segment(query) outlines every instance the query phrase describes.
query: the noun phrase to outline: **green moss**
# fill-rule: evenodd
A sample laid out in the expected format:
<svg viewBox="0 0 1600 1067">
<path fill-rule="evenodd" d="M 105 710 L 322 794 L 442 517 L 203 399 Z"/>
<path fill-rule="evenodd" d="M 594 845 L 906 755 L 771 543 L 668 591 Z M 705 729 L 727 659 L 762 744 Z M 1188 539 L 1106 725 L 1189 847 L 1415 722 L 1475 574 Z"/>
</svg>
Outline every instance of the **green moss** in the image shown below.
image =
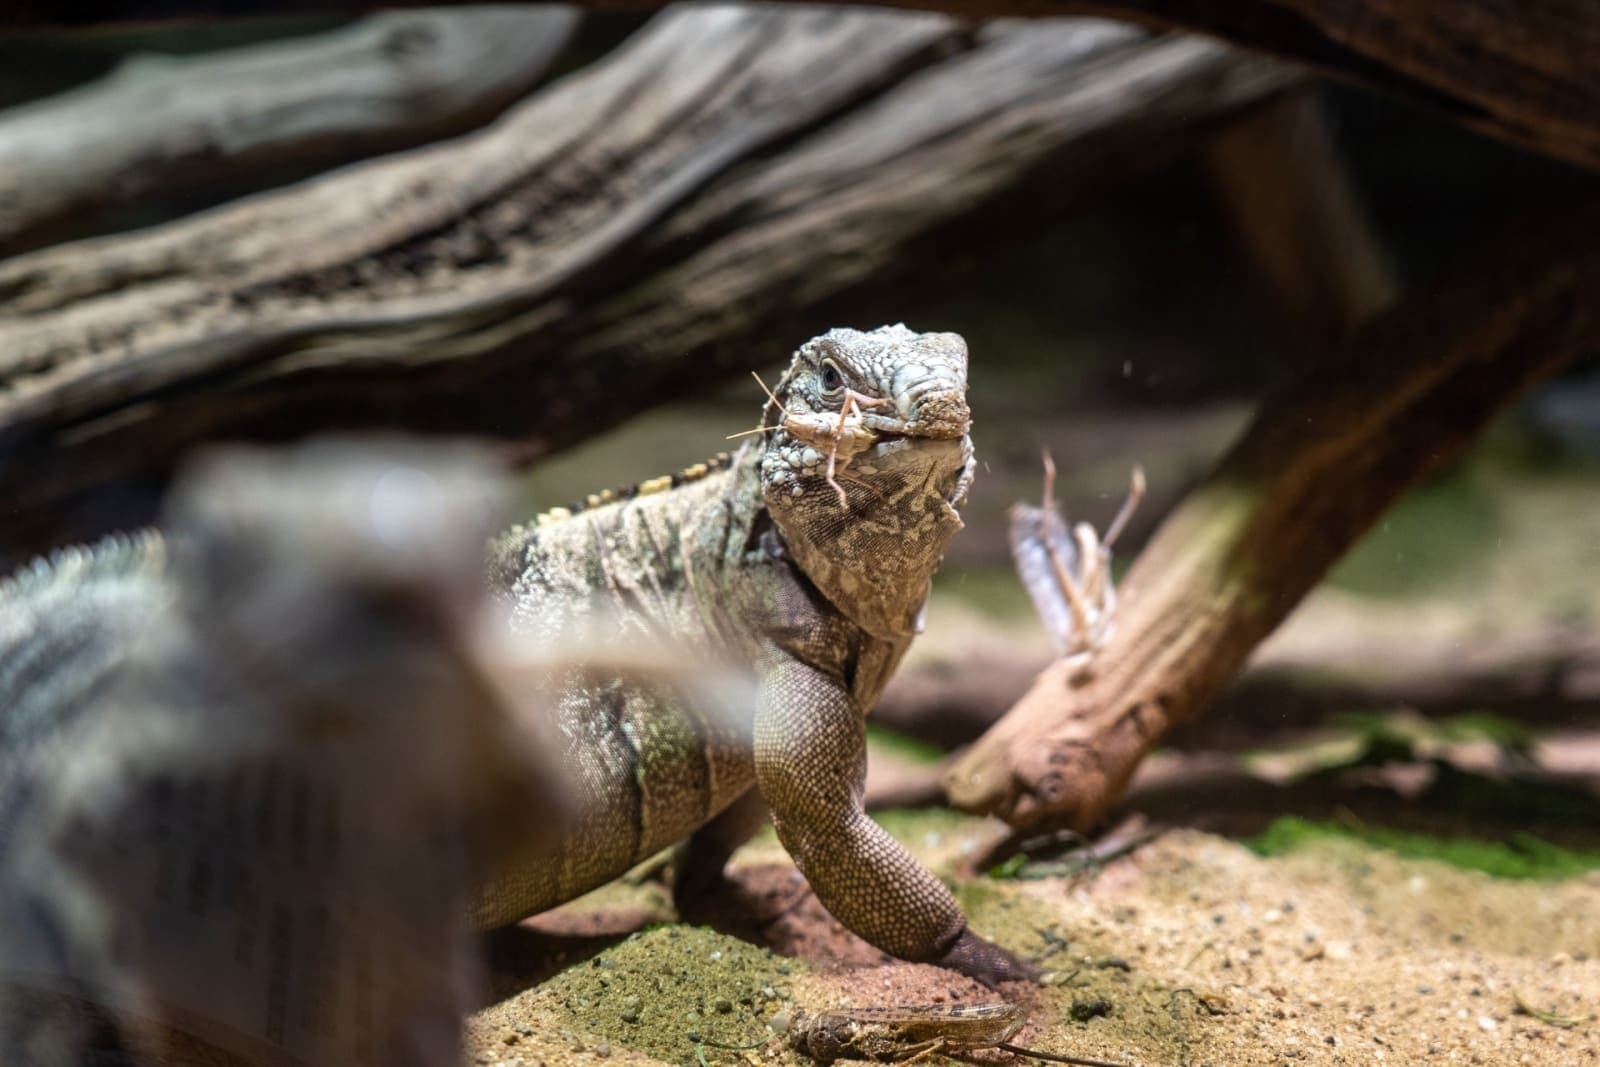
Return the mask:
<svg viewBox="0 0 1600 1067">
<path fill-rule="evenodd" d="M 726 1045 L 745 1045 L 774 1039 L 766 1020 L 788 1003 L 789 975 L 805 968 L 803 963 L 774 956 L 770 951 L 701 927 L 669 926 L 649 929 L 551 979 L 539 992 L 565 1014 L 574 1028 L 670 1063 L 697 1063 L 695 1044 L 701 1040 Z M 703 1050 L 711 1062 L 736 1062 L 735 1055 L 710 1048 Z"/>
<path fill-rule="evenodd" d="M 1600 867 L 1600 852 L 1563 848 L 1526 833 L 1513 833 L 1504 841 L 1440 837 L 1369 825 L 1350 818 L 1333 821 L 1316 821 L 1290 816 L 1281 817 L 1259 835 L 1245 843 L 1262 856 L 1277 856 L 1329 842 L 1354 842 L 1391 851 L 1406 858 L 1427 859 L 1504 878 L 1549 880 L 1577 876 Z"/>
</svg>

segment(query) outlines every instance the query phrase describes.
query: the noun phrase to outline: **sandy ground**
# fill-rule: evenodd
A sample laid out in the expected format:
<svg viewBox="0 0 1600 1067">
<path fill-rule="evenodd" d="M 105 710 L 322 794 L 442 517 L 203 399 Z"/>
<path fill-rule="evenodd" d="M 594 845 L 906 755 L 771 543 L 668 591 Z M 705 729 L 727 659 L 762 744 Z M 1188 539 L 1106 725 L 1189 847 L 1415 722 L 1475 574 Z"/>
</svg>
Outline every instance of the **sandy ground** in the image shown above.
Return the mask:
<svg viewBox="0 0 1600 1067">
<path fill-rule="evenodd" d="M 1030 1020 L 1016 1041 L 1032 1047 L 1138 1065 L 1437 1063 L 1582 1065 L 1600 1061 L 1600 875 L 1555 883 L 1504 880 L 1341 842 L 1321 843 L 1285 857 L 1263 859 L 1233 841 L 1189 830 L 1166 831 L 1130 855 L 1074 877 L 1025 880 L 953 877 L 961 862 L 994 832 L 986 823 L 938 811 L 885 816 L 897 835 L 953 882 L 976 930 L 1039 962 L 1046 975 L 1038 989 L 1012 988 L 1006 995 L 1029 1001 Z M 610 887 L 508 934 L 517 950 L 497 945 L 496 998 L 469 1023 L 471 1062 L 487 1064 L 588 1063 L 609 1059 L 712 1064 L 801 1062 L 769 1024 L 824 1010 L 907 1006 L 937 1010 L 997 998 L 973 983 L 934 968 L 892 963 L 833 923 L 768 835 L 735 858 L 733 888 L 716 907 L 724 930 L 674 923 L 659 885 Z"/>
</svg>

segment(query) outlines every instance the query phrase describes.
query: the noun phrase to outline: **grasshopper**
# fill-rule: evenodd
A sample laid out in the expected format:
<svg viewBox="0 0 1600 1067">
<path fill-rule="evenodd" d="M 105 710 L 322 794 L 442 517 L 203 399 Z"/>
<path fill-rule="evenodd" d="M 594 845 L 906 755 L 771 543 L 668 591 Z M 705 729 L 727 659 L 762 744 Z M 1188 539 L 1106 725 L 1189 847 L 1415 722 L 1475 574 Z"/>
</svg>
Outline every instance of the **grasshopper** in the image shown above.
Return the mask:
<svg viewBox="0 0 1600 1067">
<path fill-rule="evenodd" d="M 1020 577 L 1061 656 L 1077 670 L 1085 669 L 1113 634 L 1117 603 L 1111 570 L 1111 548 L 1142 499 L 1146 486 L 1142 468 L 1134 467 L 1129 494 L 1103 538 L 1084 521 L 1069 526 L 1056 507 L 1053 495 L 1056 470 L 1048 451 L 1043 456 L 1045 475 L 1041 506 L 1018 504 L 1010 509 L 1008 538 Z"/>
<path fill-rule="evenodd" d="M 863 422 L 862 409 L 879 407 L 890 403 L 889 398 L 868 396 L 852 389 L 846 390 L 840 412 L 798 412 L 785 409 L 759 375 L 752 371 L 752 375 L 781 415 L 781 422 L 774 426 L 763 426 L 729 435 L 728 439 L 766 432 L 781 427 L 816 451 L 827 455 L 826 482 L 837 492 L 842 510 L 848 508 L 848 499 L 838 479 L 868 485 L 844 473 L 853 459 L 878 441 L 878 434 Z"/>
<path fill-rule="evenodd" d="M 1126 1067 L 1102 1060 L 1029 1050 L 1009 1043 L 1027 1020 L 1026 1006 L 1006 1001 L 982 1004 L 844 1008 L 810 1014 L 799 1011 L 788 1023 L 788 1041 L 794 1049 L 825 1065 L 844 1058 L 910 1064 L 933 1055 L 962 1053 L 990 1047 L 1048 1061 L 1091 1067 Z"/>
</svg>

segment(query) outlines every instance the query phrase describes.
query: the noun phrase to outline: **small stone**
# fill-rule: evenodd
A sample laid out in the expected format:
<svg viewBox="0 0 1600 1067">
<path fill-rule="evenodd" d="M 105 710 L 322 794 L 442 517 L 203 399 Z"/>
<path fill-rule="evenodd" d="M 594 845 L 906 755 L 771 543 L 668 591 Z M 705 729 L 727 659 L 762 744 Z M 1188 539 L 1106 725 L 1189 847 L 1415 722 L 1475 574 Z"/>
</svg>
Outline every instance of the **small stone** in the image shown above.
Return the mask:
<svg viewBox="0 0 1600 1067">
<path fill-rule="evenodd" d="M 592 1050 L 597 1057 L 604 1058 L 608 1058 L 611 1054 L 612 1049 L 608 1042 L 602 1041 Z"/>
<path fill-rule="evenodd" d="M 721 1014 L 727 1014 L 732 1012 L 733 1008 L 731 1001 L 723 997 L 719 997 L 713 1003 L 713 1007 L 715 1011 Z"/>
<path fill-rule="evenodd" d="M 504 1044 L 509 1045 L 515 1045 L 519 1043 L 520 1039 L 519 1034 L 512 1032 L 504 1035 L 502 1039 Z"/>
<path fill-rule="evenodd" d="M 1108 1015 L 1112 1011 L 1113 1005 L 1106 998 L 1095 997 L 1073 1000 L 1069 1010 L 1069 1015 L 1073 1021 L 1082 1023 L 1094 1018 Z"/>
<path fill-rule="evenodd" d="M 1497 1030 L 1499 1025 L 1497 1021 L 1491 1017 L 1485 1016 L 1481 1016 L 1477 1018 L 1477 1023 L 1480 1029 L 1486 1032 L 1493 1032 Z"/>
<path fill-rule="evenodd" d="M 636 995 L 631 995 L 623 999 L 620 1014 L 622 1021 L 629 1023 L 638 1023 L 641 1017 L 642 999 Z"/>
</svg>

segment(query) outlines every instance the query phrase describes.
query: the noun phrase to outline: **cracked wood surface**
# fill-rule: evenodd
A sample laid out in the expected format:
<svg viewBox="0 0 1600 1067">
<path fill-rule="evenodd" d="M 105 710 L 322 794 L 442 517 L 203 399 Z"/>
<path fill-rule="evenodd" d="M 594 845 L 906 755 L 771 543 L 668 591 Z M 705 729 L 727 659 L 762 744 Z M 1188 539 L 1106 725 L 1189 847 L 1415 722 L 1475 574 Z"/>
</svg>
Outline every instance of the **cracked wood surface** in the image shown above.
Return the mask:
<svg viewBox="0 0 1600 1067">
<path fill-rule="evenodd" d="M 249 181 L 254 173 L 292 166 L 328 166 L 461 132 L 482 122 L 533 86 L 568 39 L 579 18 L 574 7 L 494 7 L 382 14 L 330 33 L 188 57 L 152 53 L 133 55 L 106 76 L 78 89 L 0 113 L 0 257 L 37 246 L 67 230 L 82 234 L 96 216 L 114 206 L 191 195 L 196 191 Z"/>
<path fill-rule="evenodd" d="M 1427 0 L 885 0 L 891 5 L 940 11 L 962 17 L 1102 15 L 1209 34 L 1286 58 L 1311 63 L 1326 73 L 1361 83 L 1435 110 L 1491 136 L 1588 167 L 1600 167 L 1600 80 L 1593 74 L 1600 65 L 1600 10 L 1589 0 L 1459 0 L 1443 5 Z M 0 17 L 0 26 L 87 25 L 128 19 L 133 13 L 127 0 L 87 0 L 65 14 L 42 0 L 22 0 Z M 140 18 L 228 14 L 223 0 L 162 0 L 136 8 Z M 327 10 L 328 0 L 291 0 L 278 6 L 293 10 Z M 371 0 L 338 0 L 332 6 L 352 11 L 380 5 Z M 638 6 L 638 0 L 585 0 L 592 7 Z"/>
<path fill-rule="evenodd" d="M 830 303 L 890 274 L 945 225 L 986 225 L 1027 182 L 1047 183 L 1054 211 L 1132 169 L 1171 157 L 1218 119 L 1298 81 L 1298 70 L 1195 38 L 1156 37 L 1100 20 L 992 26 L 973 34 L 944 17 L 832 10 L 710 8 L 666 12 L 609 57 L 535 95 L 477 134 L 353 167 L 149 231 L 60 246 L 0 262 L 0 494 L 10 506 L 2 547 L 15 552 L 129 520 L 120 497 L 96 492 L 106 481 L 160 477 L 181 448 L 213 435 L 275 437 L 371 424 L 524 438 L 533 455 L 599 431 L 638 411 L 774 357 Z"/>
<path fill-rule="evenodd" d="M 1458 262 L 1453 271 L 1354 334 L 1341 349 L 1264 402 L 1252 424 L 1211 475 L 1162 524 L 1123 585 L 1118 632 L 1088 675 L 1072 677 L 1060 662 L 1045 669 L 1013 708 L 955 763 L 944 780 L 952 802 L 967 810 L 996 813 L 1018 828 L 1056 823 L 1087 831 L 1117 798 L 1141 760 L 1168 730 L 1201 712 L 1340 555 L 1407 489 L 1455 455 L 1528 386 L 1600 343 L 1600 201 L 1552 205 L 1540 220 Z"/>
</svg>

